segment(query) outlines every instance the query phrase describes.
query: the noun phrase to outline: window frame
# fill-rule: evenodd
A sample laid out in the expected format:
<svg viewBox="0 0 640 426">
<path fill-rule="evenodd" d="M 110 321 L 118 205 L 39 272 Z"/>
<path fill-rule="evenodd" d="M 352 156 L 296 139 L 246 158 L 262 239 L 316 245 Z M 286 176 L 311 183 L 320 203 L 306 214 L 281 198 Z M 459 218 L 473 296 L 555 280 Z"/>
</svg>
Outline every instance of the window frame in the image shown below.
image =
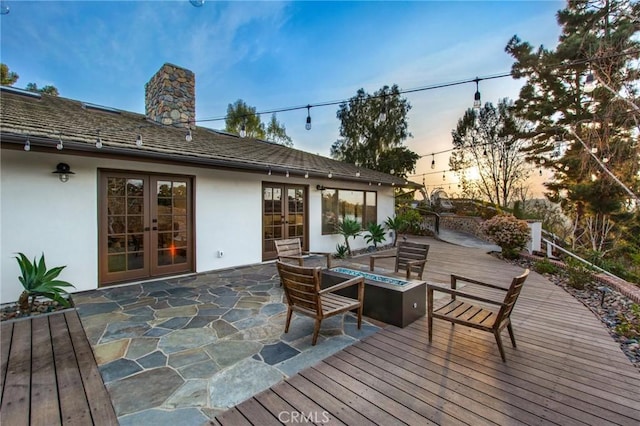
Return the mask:
<svg viewBox="0 0 640 426">
<path fill-rule="evenodd" d="M 325 188 L 322 193 L 321 200 L 321 235 L 334 235 L 339 234 L 327 219 L 332 217 L 335 224 L 345 216 L 345 210 L 340 208 L 341 200 L 340 195 L 340 191 L 347 191 L 352 193 L 359 192 L 362 196 L 362 200 L 361 204 L 355 204 L 353 208 L 356 219 L 359 215 L 362 229 L 366 229 L 367 224 L 373 222 L 377 223 L 378 209 L 378 192 L 369 190 L 351 189 L 334 187 L 332 188 Z M 335 197 L 335 200 L 330 201 L 333 205 L 327 210 L 327 200 L 325 196 L 327 191 L 336 191 L 331 197 Z M 375 216 L 372 220 L 368 216 L 372 210 Z M 369 200 L 372 195 L 374 200 Z"/>
</svg>

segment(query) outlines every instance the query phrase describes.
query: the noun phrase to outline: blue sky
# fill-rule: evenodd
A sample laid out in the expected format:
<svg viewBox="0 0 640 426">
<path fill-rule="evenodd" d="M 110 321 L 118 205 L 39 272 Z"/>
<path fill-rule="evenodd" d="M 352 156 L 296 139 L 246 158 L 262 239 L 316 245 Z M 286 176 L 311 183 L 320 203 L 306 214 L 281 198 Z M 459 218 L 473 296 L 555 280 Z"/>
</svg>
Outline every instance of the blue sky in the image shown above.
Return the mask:
<svg viewBox="0 0 640 426">
<path fill-rule="evenodd" d="M 144 84 L 166 61 L 189 69 L 196 73 L 196 114 L 198 120 L 225 116 L 227 105 L 240 98 L 261 111 L 345 99 L 353 96 L 360 87 L 371 93 L 385 85 L 398 84 L 401 90 L 509 72 L 512 61 L 503 48 L 514 33 L 535 45 L 555 46 L 560 31 L 554 14 L 565 5 L 560 1 L 481 1 L 305 2 L 240 1 L 226 2 L 207 0 L 202 7 L 193 7 L 189 1 L 3 1 L 11 10 L 0 18 L 1 60 L 20 75 L 17 88 L 34 81 L 39 86 L 56 85 L 61 96 L 139 113 L 144 113 Z M 474 84 L 407 94 L 412 107 L 409 117 L 410 138 L 406 146 L 424 157 L 418 164 L 417 174 L 430 172 L 431 153 L 451 148 L 450 133 L 460 116 L 473 103 Z M 313 129 L 305 130 L 306 109 L 278 114 L 297 148 L 327 156 L 331 145 L 338 137 L 337 106 L 312 108 Z M 481 100 L 495 102 L 504 97 L 516 98 L 521 82 L 506 78 L 480 82 Z M 437 170 L 446 169 L 447 154 L 436 155 Z M 427 184 L 442 182 L 442 175 L 427 175 Z M 202 124 L 214 128 L 224 128 L 223 120 Z"/>
</svg>

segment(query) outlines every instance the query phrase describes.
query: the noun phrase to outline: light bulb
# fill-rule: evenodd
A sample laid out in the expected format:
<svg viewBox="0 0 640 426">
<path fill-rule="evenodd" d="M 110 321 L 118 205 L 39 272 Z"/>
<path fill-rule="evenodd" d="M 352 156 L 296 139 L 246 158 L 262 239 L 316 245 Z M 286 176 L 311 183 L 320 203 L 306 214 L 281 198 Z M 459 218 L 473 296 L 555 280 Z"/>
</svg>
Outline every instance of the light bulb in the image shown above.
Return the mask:
<svg viewBox="0 0 640 426">
<path fill-rule="evenodd" d="M 381 182 L 377 182 L 379 183 L 376 185 L 381 186 Z"/>
<path fill-rule="evenodd" d="M 356 177 L 360 177 L 360 172 L 358 169 L 356 172 Z"/>
<path fill-rule="evenodd" d="M 185 139 L 187 142 L 191 142 L 193 139 L 191 129 L 189 129 L 185 137 Z"/>
<path fill-rule="evenodd" d="M 543 172 L 541 168 L 539 171 L 539 175 L 542 176 L 543 174 Z"/>
<path fill-rule="evenodd" d="M 309 174 L 307 171 L 304 176 L 305 179 L 308 179 L 309 178 Z"/>
<path fill-rule="evenodd" d="M 431 169 L 434 169 L 435 167 L 435 161 L 433 158 L 431 164 Z"/>
<path fill-rule="evenodd" d="M 272 171 L 270 167 L 269 167 L 268 171 L 268 175 L 271 176 L 272 175 Z"/>
<path fill-rule="evenodd" d="M 57 150 L 63 150 L 64 146 L 63 145 L 62 139 L 61 141 L 61 138 L 56 146 Z"/>
<path fill-rule="evenodd" d="M 307 106 L 308 114 L 308 115 L 306 119 L 306 123 L 305 126 L 306 130 L 311 130 L 311 124 L 310 109 L 310 105 Z"/>
<path fill-rule="evenodd" d="M 136 139 L 136 145 L 139 147 L 141 147 L 143 144 L 142 136 L 139 134 Z"/>
<path fill-rule="evenodd" d="M 30 151 L 31 147 L 30 145 L 30 141 L 28 137 L 27 139 L 24 146 L 24 151 Z"/>
<path fill-rule="evenodd" d="M 390 174 L 394 174 L 395 172 L 394 168 L 393 170 L 392 168 L 390 171 Z"/>
<path fill-rule="evenodd" d="M 285 176 L 288 177 L 286 178 L 290 177 L 289 171 L 287 169 L 286 174 Z"/>
<path fill-rule="evenodd" d="M 596 147 L 592 147 L 591 149 L 591 153 L 596 154 L 598 152 L 598 148 Z"/>
<path fill-rule="evenodd" d="M 609 162 L 609 158 L 608 157 L 604 157 L 603 159 L 602 157 L 602 161 L 603 163 L 607 163 Z"/>
<path fill-rule="evenodd" d="M 370 186 L 372 186 L 372 183 L 370 182 L 367 184 Z"/>
<path fill-rule="evenodd" d="M 240 132 L 239 134 L 241 138 L 247 137 L 246 136 L 246 126 L 244 122 L 241 127 Z"/>
<path fill-rule="evenodd" d="M 95 146 L 97 149 L 101 149 L 103 146 L 101 139 L 98 137 L 96 140 Z"/>
<path fill-rule="evenodd" d="M 331 171 L 330 170 L 327 176 L 330 180 L 332 177 L 333 176 Z"/>
<path fill-rule="evenodd" d="M 594 91 L 596 87 L 597 84 L 594 76 L 591 72 L 586 76 L 585 83 L 583 89 L 585 93 L 590 93 Z"/>
<path fill-rule="evenodd" d="M 564 171 L 568 171 L 570 169 L 568 165 L 567 164 L 564 168 Z"/>
</svg>

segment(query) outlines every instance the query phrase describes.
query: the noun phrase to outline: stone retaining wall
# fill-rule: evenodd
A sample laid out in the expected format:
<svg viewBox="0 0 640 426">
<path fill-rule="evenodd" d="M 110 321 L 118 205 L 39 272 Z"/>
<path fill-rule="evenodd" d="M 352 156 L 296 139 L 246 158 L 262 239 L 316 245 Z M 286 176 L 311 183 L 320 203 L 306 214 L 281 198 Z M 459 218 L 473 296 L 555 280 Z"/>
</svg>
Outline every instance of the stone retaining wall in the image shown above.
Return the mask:
<svg viewBox="0 0 640 426">
<path fill-rule="evenodd" d="M 470 216 L 444 215 L 440 215 L 440 227 L 452 230 L 459 231 L 474 235 L 479 238 L 485 241 L 489 241 L 486 235 L 481 232 L 480 226 L 483 221 L 480 217 Z"/>
</svg>

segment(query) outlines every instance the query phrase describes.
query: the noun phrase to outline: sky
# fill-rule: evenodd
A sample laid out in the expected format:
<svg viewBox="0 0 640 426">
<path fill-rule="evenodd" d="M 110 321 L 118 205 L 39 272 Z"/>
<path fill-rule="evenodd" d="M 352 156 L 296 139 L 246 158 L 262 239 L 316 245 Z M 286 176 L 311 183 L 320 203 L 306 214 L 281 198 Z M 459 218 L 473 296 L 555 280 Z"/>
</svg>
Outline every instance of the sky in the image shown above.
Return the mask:
<svg viewBox="0 0 640 426">
<path fill-rule="evenodd" d="M 555 47 L 560 32 L 555 13 L 565 6 L 563 1 L 292 1 L 208 1 L 196 8 L 187 0 L 161 1 L 1 1 L 11 12 L 0 16 L 0 60 L 21 76 L 15 87 L 23 88 L 28 83 L 56 86 L 63 97 L 144 114 L 144 84 L 167 62 L 192 70 L 196 76 L 196 120 L 205 120 L 224 117 L 228 104 L 240 99 L 262 111 L 349 99 L 361 88 L 371 94 L 385 85 L 396 84 L 403 90 L 486 77 L 509 72 L 514 61 L 503 49 L 514 34 L 535 46 Z M 408 117 L 410 137 L 406 142 L 407 147 L 422 156 L 412 180 L 421 183 L 424 176 L 427 186 L 442 185 L 455 193 L 457 179 L 450 173 L 444 182 L 441 171 L 448 169 L 448 153 L 435 155 L 436 167 L 431 169 L 432 153 L 452 148 L 451 131 L 474 99 L 474 82 L 441 89 L 421 91 L 405 95 L 412 107 Z M 306 108 L 276 115 L 292 138 L 295 148 L 329 157 L 331 144 L 339 138 L 338 105 L 311 108 L 312 130 L 305 130 Z M 497 103 L 500 98 L 516 99 L 523 82 L 510 77 L 480 81 L 481 101 Z M 197 123 L 215 129 L 224 129 L 224 120 Z"/>
</svg>

